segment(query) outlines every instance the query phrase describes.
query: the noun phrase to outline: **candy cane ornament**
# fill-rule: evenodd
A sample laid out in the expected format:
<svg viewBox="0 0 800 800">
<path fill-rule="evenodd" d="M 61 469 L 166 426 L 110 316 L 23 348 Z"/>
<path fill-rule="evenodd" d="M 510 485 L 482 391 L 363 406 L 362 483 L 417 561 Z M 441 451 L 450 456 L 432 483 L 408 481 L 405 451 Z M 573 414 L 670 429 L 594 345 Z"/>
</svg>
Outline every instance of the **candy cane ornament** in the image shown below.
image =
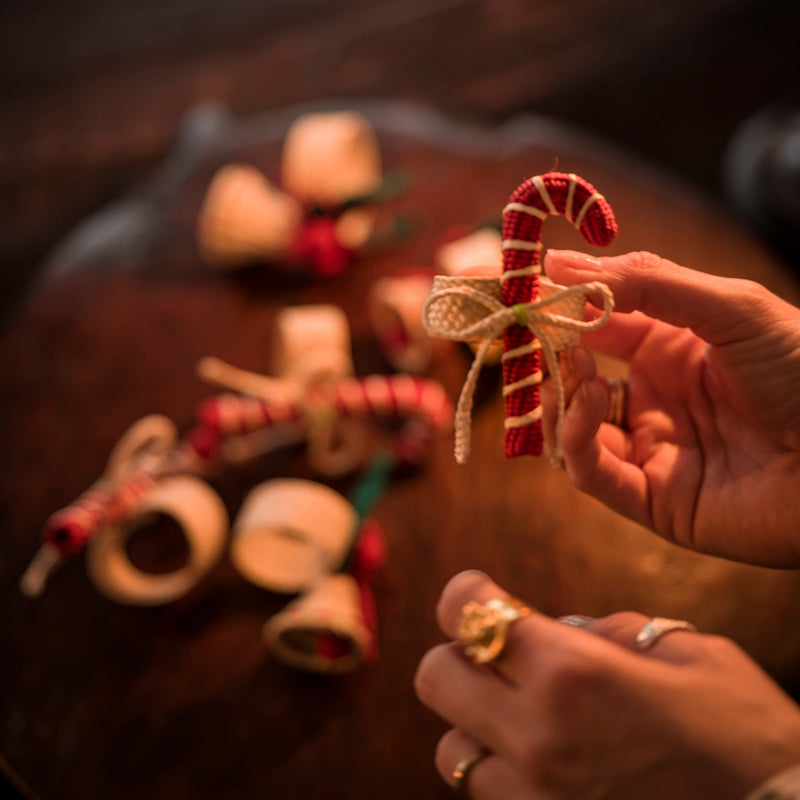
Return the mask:
<svg viewBox="0 0 800 800">
<path fill-rule="evenodd" d="M 226 393 L 209 398 L 202 402 L 197 413 L 200 424 L 208 433 L 208 438 L 225 443 L 228 448 L 236 442 L 246 454 L 248 437 L 253 434 L 279 434 L 284 428 L 291 437 L 296 429 L 307 434 L 322 431 L 334 423 L 386 419 L 405 420 L 405 425 L 393 436 L 393 452 L 400 463 L 417 463 L 425 457 L 429 446 L 438 434 L 449 432 L 452 425 L 453 410 L 451 402 L 441 384 L 435 381 L 408 375 L 375 375 L 356 378 L 343 378 L 332 383 L 323 394 L 311 392 L 306 399 L 288 396 L 267 398 Z M 354 469 L 364 458 L 360 438 L 355 444 L 357 448 L 345 465 L 348 469 L 336 470 L 337 474 Z M 325 473 L 324 464 L 314 462 L 317 468 Z"/>
<path fill-rule="evenodd" d="M 502 304 L 509 307 L 534 301 L 538 298 L 541 269 L 541 233 L 544 220 L 550 215 L 563 215 L 582 235 L 589 244 L 603 246 L 609 244 L 618 231 L 612 208 L 589 182 L 574 174 L 550 172 L 526 180 L 511 195 L 503 211 L 502 246 L 503 251 Z M 505 425 L 504 450 L 506 457 L 541 454 L 543 443 L 539 390 L 543 375 L 541 368 L 540 344 L 525 324 L 515 324 L 506 328 L 503 335 L 504 351 L 502 362 L 506 420 Z"/>
<path fill-rule="evenodd" d="M 171 420 L 159 414 L 151 414 L 139 420 L 129 428 L 112 450 L 103 475 L 68 506 L 52 514 L 45 523 L 42 546 L 21 578 L 20 585 L 23 592 L 32 597 L 42 593 L 49 575 L 64 558 L 81 552 L 100 534 L 138 514 L 164 477 L 195 467 L 200 463 L 194 447 L 177 443 L 177 430 Z"/>
</svg>

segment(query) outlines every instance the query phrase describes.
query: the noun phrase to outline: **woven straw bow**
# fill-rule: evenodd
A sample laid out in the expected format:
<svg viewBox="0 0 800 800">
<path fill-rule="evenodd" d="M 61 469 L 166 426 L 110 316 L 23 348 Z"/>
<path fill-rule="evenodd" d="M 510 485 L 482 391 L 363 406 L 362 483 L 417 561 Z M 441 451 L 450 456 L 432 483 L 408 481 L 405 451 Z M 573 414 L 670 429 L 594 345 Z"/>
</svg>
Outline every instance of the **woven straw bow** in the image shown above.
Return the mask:
<svg viewBox="0 0 800 800">
<path fill-rule="evenodd" d="M 423 324 L 429 335 L 456 341 L 480 341 L 460 394 L 455 415 L 455 459 L 460 464 L 466 463 L 470 447 L 470 420 L 477 379 L 490 347 L 511 324 L 525 325 L 538 341 L 557 392 L 557 414 L 555 442 L 549 459 L 556 466 L 563 466 L 562 432 L 565 407 L 565 395 L 558 365 L 558 354 L 577 344 L 582 333 L 600 328 L 607 322 L 614 307 L 613 293 L 603 282 L 591 282 L 568 287 L 557 285 L 544 278 L 539 281 L 540 299 L 507 307 L 502 304 L 502 277 L 463 277 L 437 276 L 422 311 Z M 587 293 L 599 293 L 603 298 L 603 312 L 596 320 L 583 321 L 583 312 Z M 541 382 L 541 374 L 535 374 L 503 389 L 505 395 L 525 384 Z M 517 356 L 513 353 L 503 353 L 503 361 Z"/>
</svg>

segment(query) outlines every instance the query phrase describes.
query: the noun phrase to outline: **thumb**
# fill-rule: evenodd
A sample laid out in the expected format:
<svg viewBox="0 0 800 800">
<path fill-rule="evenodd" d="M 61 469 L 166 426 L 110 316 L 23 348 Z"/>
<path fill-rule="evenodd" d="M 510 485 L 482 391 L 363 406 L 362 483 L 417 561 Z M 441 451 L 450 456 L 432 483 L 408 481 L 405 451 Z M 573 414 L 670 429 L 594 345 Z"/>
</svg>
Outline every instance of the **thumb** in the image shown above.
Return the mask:
<svg viewBox="0 0 800 800">
<path fill-rule="evenodd" d="M 753 294 L 762 288 L 749 281 L 715 276 L 685 268 L 649 252 L 634 252 L 618 256 L 596 258 L 572 251 L 548 250 L 545 260 L 546 274 L 553 282 L 568 285 L 592 281 L 603 281 L 614 294 L 616 311 L 625 313 L 638 310 L 650 317 L 679 327 L 690 328 L 700 337 L 713 345 L 721 345 L 738 339 L 751 337 L 762 330 L 764 324 L 753 308 Z"/>
</svg>

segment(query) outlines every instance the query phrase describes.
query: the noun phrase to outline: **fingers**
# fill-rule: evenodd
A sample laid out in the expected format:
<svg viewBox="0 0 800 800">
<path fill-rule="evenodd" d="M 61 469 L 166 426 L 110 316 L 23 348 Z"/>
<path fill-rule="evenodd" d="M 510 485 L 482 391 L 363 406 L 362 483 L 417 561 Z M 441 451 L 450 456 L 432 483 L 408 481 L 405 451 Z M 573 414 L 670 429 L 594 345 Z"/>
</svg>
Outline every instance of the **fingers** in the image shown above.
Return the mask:
<svg viewBox="0 0 800 800">
<path fill-rule="evenodd" d="M 464 657 L 461 643 L 454 645 L 454 652 L 461 656 L 460 661 L 469 671 L 489 677 L 498 684 L 506 687 L 506 693 L 497 695 L 511 710 L 515 707 L 514 690 L 531 678 L 542 659 L 571 648 L 572 631 L 548 617 L 533 610 L 530 614 L 511 623 L 500 655 L 487 667 L 478 666 Z M 449 581 L 443 590 L 436 610 L 438 623 L 446 636 L 457 640 L 464 606 L 472 600 L 484 605 L 489 601 L 496 598 L 509 599 L 509 595 L 485 574 L 478 571 L 467 571 L 458 574 Z M 443 691 L 450 692 L 456 691 L 448 684 Z M 469 684 L 469 679 L 465 675 L 463 685 Z"/>
<path fill-rule="evenodd" d="M 509 761 L 498 755 L 484 749 L 484 755 L 476 760 L 472 759 L 484 747 L 482 743 L 458 728 L 453 728 L 442 737 L 438 746 L 435 759 L 437 769 L 444 780 L 455 788 L 457 782 L 454 774 L 457 768 L 468 768 L 457 789 L 456 797 L 467 797 L 471 800 L 533 800 L 535 796 L 518 771 L 514 769 Z"/>
<path fill-rule="evenodd" d="M 628 650 L 676 662 L 698 651 L 698 636 L 697 632 L 677 630 L 657 639 L 651 647 L 643 650 L 635 641 L 642 628 L 652 618 L 638 612 L 624 611 L 597 618 L 575 617 L 581 623 L 577 627 L 623 647 Z M 567 642 L 572 632 L 563 631 L 564 622 L 536 613 L 514 623 L 501 659 L 496 664 L 508 673 L 513 671 L 512 663 L 516 649 L 516 657 L 527 659 L 519 668 L 523 676 L 531 675 L 537 655 L 534 648 L 521 646 L 519 639 L 539 638 L 539 649 L 557 646 L 578 646 L 573 642 Z M 443 589 L 437 608 L 437 620 L 446 636 L 456 639 L 458 632 L 458 625 L 464 605 L 472 599 L 484 603 L 492 598 L 510 596 L 484 573 L 476 570 L 468 570 L 455 575 Z M 491 675 L 488 671 L 477 669 L 462 657 L 461 662 L 477 673 Z M 539 622 L 535 629 L 531 629 L 530 622 Z"/>
<path fill-rule="evenodd" d="M 451 724 L 459 727 L 495 751 L 506 752 L 514 745 L 509 737 L 513 735 L 506 725 L 507 721 L 515 716 L 515 689 L 490 669 L 479 667 L 466 659 L 461 644 L 450 643 L 434 647 L 425 654 L 419 664 L 414 681 L 415 692 L 421 701 L 437 714 Z"/>
<path fill-rule="evenodd" d="M 469 602 L 474 601 L 483 604 L 495 598 L 511 599 L 510 595 L 493 581 L 485 573 L 475 570 L 461 572 L 452 578 L 443 589 L 436 610 L 437 621 L 445 635 L 453 639 L 458 639 L 458 629 L 464 606 Z M 517 627 L 524 624 L 528 627 L 535 618 L 546 619 L 534 611 L 530 616 L 516 621 L 512 627 Z M 503 662 L 508 664 L 511 649 L 509 641 L 503 652 Z"/>
<path fill-rule="evenodd" d="M 510 623 L 502 652 L 488 665 L 478 665 L 466 657 L 463 644 L 458 641 L 435 647 L 427 652 L 421 661 L 415 677 L 415 689 L 420 700 L 451 724 L 458 727 L 497 753 L 512 753 L 519 749 L 515 737 L 521 726 L 530 722 L 524 710 L 524 695 L 536 678 L 537 667 L 570 647 L 576 631 L 536 612 Z M 508 594 L 482 572 L 468 571 L 455 576 L 444 588 L 437 609 L 437 619 L 445 635 L 456 640 L 464 606 L 473 600 L 483 605 L 494 598 L 508 598 Z M 520 686 L 527 687 L 521 695 Z"/>
<path fill-rule="evenodd" d="M 595 376 L 596 370 L 594 359 L 589 351 L 580 346 L 571 348 L 559 361 L 559 368 L 561 376 L 565 402 L 568 407 L 576 391 L 580 388 L 583 381 L 591 379 Z M 552 378 L 548 377 L 541 386 L 540 393 L 543 415 L 543 432 L 545 452 L 551 453 L 555 444 L 557 412 L 557 393 Z"/>
<path fill-rule="evenodd" d="M 660 679 L 674 686 L 679 672 L 687 662 L 701 662 L 716 637 L 708 637 L 667 625 L 645 650 L 637 642 L 651 618 L 629 611 L 597 619 L 583 618 L 577 627 L 535 613 L 511 623 L 505 649 L 489 667 L 478 665 L 466 659 L 460 642 L 436 646 L 422 659 L 414 685 L 421 700 L 455 728 L 442 737 L 435 757 L 441 776 L 462 795 L 477 800 L 536 798 L 539 775 L 529 759 L 550 732 L 557 743 L 598 726 L 579 720 L 577 729 L 570 721 L 577 702 L 586 702 L 589 709 L 599 707 L 592 699 L 635 697 L 638 704 Z M 490 599 L 507 597 L 506 593 L 483 573 L 472 571 L 456 575 L 443 590 L 436 613 L 444 634 L 455 637 L 465 603 L 475 601 L 485 605 Z M 730 656 L 731 648 L 716 647 L 718 654 Z M 512 674 L 516 682 L 505 680 L 502 674 Z"/>
<path fill-rule="evenodd" d="M 653 527 L 649 499 L 649 488 L 647 476 L 636 464 L 624 459 L 622 451 L 627 445 L 620 432 L 610 432 L 605 424 L 602 429 L 605 436 L 615 449 L 604 443 L 602 435 L 591 438 L 592 420 L 583 416 L 594 412 L 585 410 L 599 403 L 602 390 L 594 384 L 590 384 L 585 392 L 575 398 L 568 411 L 564 426 L 563 449 L 565 468 L 568 478 L 573 485 L 624 516 L 646 527 Z"/>
<path fill-rule="evenodd" d="M 613 312 L 606 324 L 595 330 L 589 331 L 583 334 L 581 339 L 582 343 L 596 351 L 627 361 L 631 361 L 636 351 L 646 336 L 653 328 L 656 322 L 642 313 L 637 311 L 626 314 Z M 587 318 L 592 319 L 598 317 L 600 312 L 593 313 L 587 305 Z"/>
<path fill-rule="evenodd" d="M 545 260 L 546 273 L 554 282 L 569 285 L 595 280 L 604 281 L 614 293 L 616 310 L 624 313 L 638 310 L 650 317 L 676 326 L 692 328 L 701 338 L 715 346 L 754 335 L 764 329 L 763 316 L 752 312 L 754 284 L 737 279 L 723 278 L 685 268 L 650 253 L 634 252 L 619 256 L 595 258 L 571 251 L 549 250 Z"/>
<path fill-rule="evenodd" d="M 594 362 L 590 353 L 583 348 L 572 348 L 569 359 L 563 359 L 560 365 L 566 404 L 561 443 L 566 472 L 573 485 L 642 525 L 651 525 L 647 478 L 640 468 L 629 460 L 632 448 L 629 435 L 617 427 L 602 422 L 608 410 L 609 398 L 608 389 L 601 379 L 594 377 Z M 557 399 L 552 380 L 548 378 L 541 387 L 545 449 L 550 453 L 554 446 L 556 435 Z"/>
<path fill-rule="evenodd" d="M 611 392 L 608 380 L 596 377 L 596 366 L 592 354 L 585 348 L 579 346 L 571 349 L 559 363 L 568 421 L 565 430 L 575 450 L 599 433 L 602 421 L 607 418 L 611 399 Z M 553 381 L 549 376 L 541 386 L 540 394 L 543 412 L 543 431 L 546 451 L 550 452 L 554 446 L 557 415 L 557 392 Z M 601 438 L 604 444 L 620 458 L 627 458 L 630 448 L 626 433 L 614 425 L 604 426 Z"/>
<path fill-rule="evenodd" d="M 510 599 L 509 595 L 481 571 L 467 571 L 459 574 L 450 580 L 443 590 L 436 610 L 437 620 L 442 631 L 451 639 L 459 639 L 459 625 L 465 604 L 473 601 L 482 604 L 497 598 Z M 534 612 L 529 616 L 511 623 L 501 656 L 493 662 L 491 670 L 481 669 L 481 674 L 500 676 L 512 687 L 526 674 L 534 657 L 532 650 L 530 637 L 519 634 L 518 628 L 524 624 L 527 630 L 538 628 L 541 622 L 552 622 Z M 463 656 L 463 660 L 473 671 L 476 667 Z"/>
</svg>

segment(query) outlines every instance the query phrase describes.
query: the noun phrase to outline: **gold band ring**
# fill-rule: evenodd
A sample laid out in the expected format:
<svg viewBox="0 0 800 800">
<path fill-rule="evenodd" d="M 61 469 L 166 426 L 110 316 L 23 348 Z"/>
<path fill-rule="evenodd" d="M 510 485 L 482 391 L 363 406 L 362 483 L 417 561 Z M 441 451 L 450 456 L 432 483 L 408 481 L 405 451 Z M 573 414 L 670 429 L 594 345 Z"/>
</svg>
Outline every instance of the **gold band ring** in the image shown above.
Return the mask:
<svg viewBox="0 0 800 800">
<path fill-rule="evenodd" d="M 654 617 L 643 625 L 637 634 L 635 640 L 637 649 L 645 650 L 653 646 L 661 637 L 670 632 L 679 630 L 693 632 L 697 631 L 697 627 L 688 621 L 659 617 Z"/>
<path fill-rule="evenodd" d="M 481 747 L 458 762 L 452 773 L 452 787 L 456 797 L 465 800 L 468 798 L 467 789 L 467 779 L 469 774 L 475 766 L 483 760 L 490 753 L 485 747 Z"/>
<path fill-rule="evenodd" d="M 523 603 L 513 598 L 495 598 L 483 604 L 473 600 L 464 605 L 458 627 L 458 638 L 465 646 L 465 655 L 477 664 L 488 664 L 500 655 L 505 646 L 508 630 L 513 622 L 531 613 L 531 609 Z"/>
<path fill-rule="evenodd" d="M 605 416 L 604 421 L 619 427 L 623 427 L 626 421 L 627 411 L 627 381 L 623 378 L 618 376 L 613 378 L 606 378 L 605 382 L 608 388 L 609 396 L 609 400 L 608 409 Z"/>
</svg>

